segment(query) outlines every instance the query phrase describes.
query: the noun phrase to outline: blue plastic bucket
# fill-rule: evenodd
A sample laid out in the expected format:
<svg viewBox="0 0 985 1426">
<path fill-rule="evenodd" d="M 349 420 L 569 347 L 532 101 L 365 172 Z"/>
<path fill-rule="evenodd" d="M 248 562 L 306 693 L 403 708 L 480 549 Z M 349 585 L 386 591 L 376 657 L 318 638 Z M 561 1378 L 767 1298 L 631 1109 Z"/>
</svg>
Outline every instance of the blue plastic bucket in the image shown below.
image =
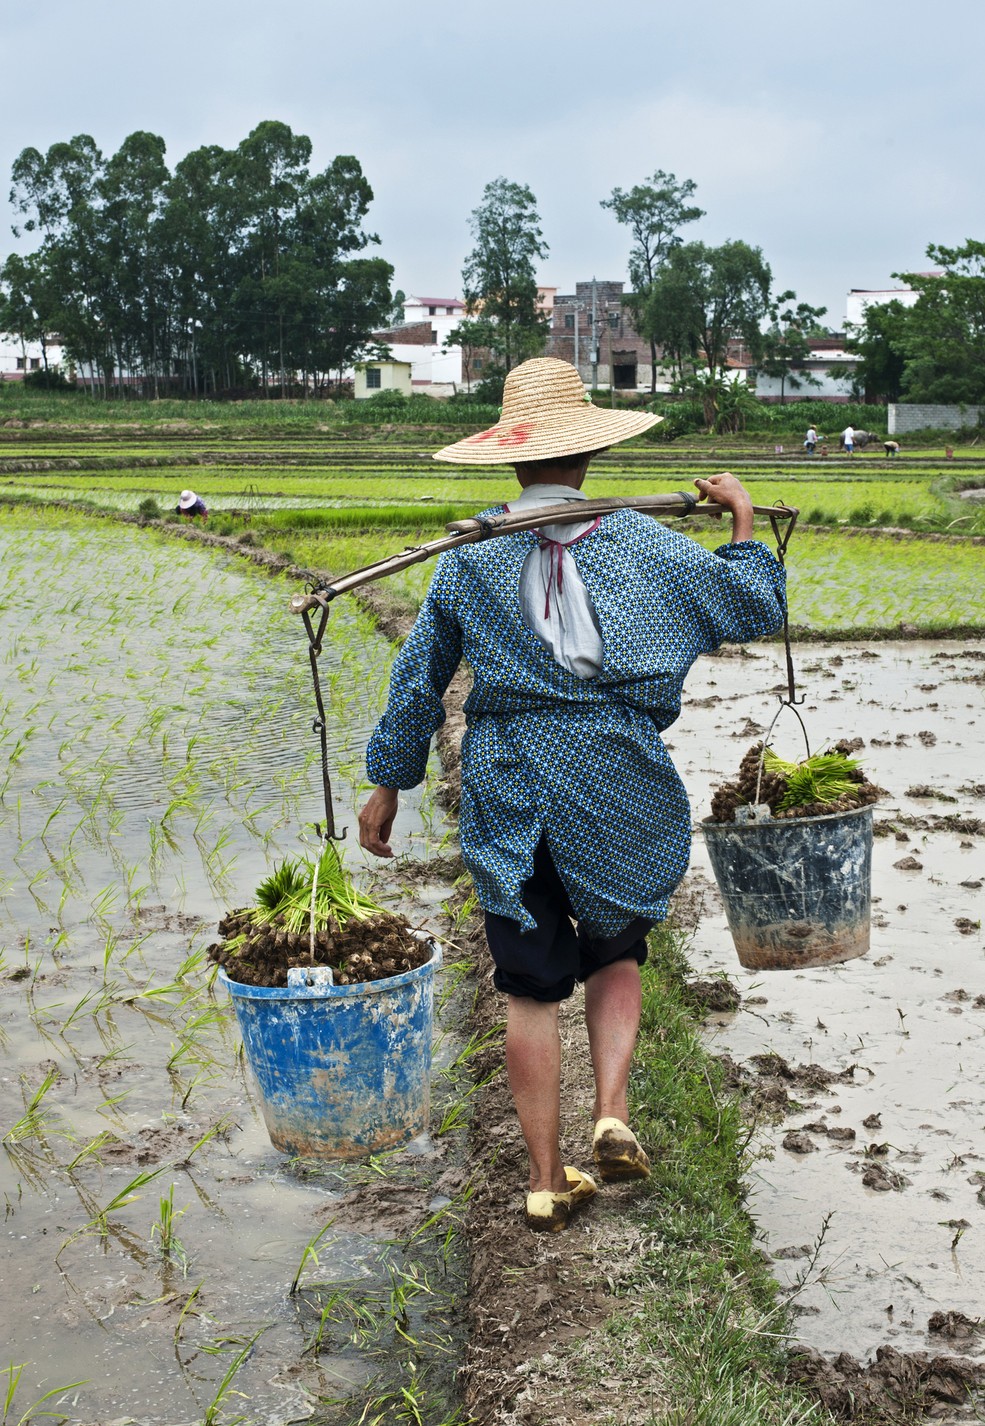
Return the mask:
<svg viewBox="0 0 985 1426">
<path fill-rule="evenodd" d="M 708 819 L 701 824 L 740 964 L 747 969 L 803 969 L 841 962 L 864 954 L 869 948 L 871 898 L 872 806 L 817 817 L 720 824 Z"/>
<path fill-rule="evenodd" d="M 426 965 L 387 979 L 355 985 L 334 985 L 329 967 L 291 968 L 287 988 L 258 987 L 235 982 L 220 968 L 219 979 L 231 995 L 249 1063 L 259 1087 L 265 1122 L 274 1147 L 288 1154 L 339 1159 L 358 1159 L 408 1142 L 426 1130 L 429 1124 L 434 975 L 441 962 L 441 951 L 432 941 L 433 955 Z"/>
</svg>

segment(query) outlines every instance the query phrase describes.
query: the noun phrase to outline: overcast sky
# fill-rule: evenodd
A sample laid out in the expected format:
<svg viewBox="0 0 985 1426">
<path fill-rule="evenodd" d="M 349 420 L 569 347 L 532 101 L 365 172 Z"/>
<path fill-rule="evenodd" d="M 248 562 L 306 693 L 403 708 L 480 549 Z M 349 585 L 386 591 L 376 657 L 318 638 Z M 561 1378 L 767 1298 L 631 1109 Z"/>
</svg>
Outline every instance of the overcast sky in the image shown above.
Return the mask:
<svg viewBox="0 0 985 1426">
<path fill-rule="evenodd" d="M 783 0 L 709 0 L 688 5 L 657 0 L 620 5 L 554 0 L 433 0 L 417 7 L 402 0 L 300 0 L 281 6 L 257 0 L 170 0 L 165 4 L 5 1 L 0 38 L 4 77 L 0 153 L 4 200 L 15 155 L 86 131 L 109 153 L 134 129 L 163 134 L 171 164 L 202 143 L 234 146 L 262 119 L 279 119 L 311 137 L 318 168 L 340 152 L 358 156 L 376 194 L 369 221 L 396 270 L 395 285 L 422 295 L 456 295 L 469 238 L 467 220 L 486 182 L 500 175 L 531 185 L 551 252 L 538 279 L 568 292 L 577 278 L 626 278 L 627 236 L 598 200 L 661 169 L 695 180 L 706 218 L 686 231 L 711 243 L 737 237 L 761 246 L 778 284 L 829 308 L 828 322 L 840 327 L 848 288 L 889 286 L 892 271 L 925 268 L 925 244 L 985 236 L 981 63 L 985 10 L 982 0 L 952 0 L 938 10 L 910 0 L 822 0 L 812 7 Z"/>
</svg>

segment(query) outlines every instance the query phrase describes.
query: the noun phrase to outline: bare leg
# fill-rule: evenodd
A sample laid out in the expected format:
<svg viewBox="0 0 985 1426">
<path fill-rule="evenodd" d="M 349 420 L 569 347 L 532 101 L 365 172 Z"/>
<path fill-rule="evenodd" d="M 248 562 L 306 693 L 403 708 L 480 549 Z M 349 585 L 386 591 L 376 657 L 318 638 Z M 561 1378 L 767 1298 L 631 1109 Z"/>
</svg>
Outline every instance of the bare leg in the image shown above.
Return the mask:
<svg viewBox="0 0 985 1426">
<path fill-rule="evenodd" d="M 530 1190 L 564 1192 L 568 1187 L 561 1160 L 559 1141 L 561 1056 L 558 1023 L 558 1004 L 538 1002 L 532 999 L 508 996 L 506 1060 L 510 1084 L 530 1158 Z"/>
<path fill-rule="evenodd" d="M 586 1017 L 596 1088 L 594 1118 L 615 1117 L 627 1125 L 629 1121 L 627 1098 L 630 1065 L 636 1041 L 641 1009 L 641 987 L 639 967 L 633 959 L 623 959 L 597 971 L 586 980 Z"/>
</svg>

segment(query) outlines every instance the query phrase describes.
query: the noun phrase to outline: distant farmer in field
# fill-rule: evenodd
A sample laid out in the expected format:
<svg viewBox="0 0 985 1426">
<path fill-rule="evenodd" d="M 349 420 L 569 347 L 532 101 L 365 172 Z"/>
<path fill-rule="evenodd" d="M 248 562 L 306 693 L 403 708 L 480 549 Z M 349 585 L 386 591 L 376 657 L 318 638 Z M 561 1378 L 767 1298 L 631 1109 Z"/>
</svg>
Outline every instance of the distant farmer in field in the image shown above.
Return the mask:
<svg viewBox="0 0 985 1426">
<path fill-rule="evenodd" d="M 855 431 L 852 425 L 848 425 L 844 430 L 841 437 L 842 443 L 848 455 L 852 456 L 855 439 Z"/>
<path fill-rule="evenodd" d="M 684 676 L 700 654 L 772 632 L 782 623 L 784 572 L 766 546 L 754 541 L 751 499 L 736 477 L 726 473 L 695 481 L 699 492 L 732 513 L 732 542 L 712 551 L 630 510 L 464 546 L 441 555 L 424 605 L 394 667 L 387 709 L 367 749 L 368 776 L 377 785 L 360 814 L 360 843 L 385 857 L 401 790 L 423 781 L 431 736 L 445 720 L 441 697 L 463 656 L 473 676 L 462 754 L 461 846 L 483 910 L 496 987 L 508 997 L 505 1061 L 531 1163 L 525 1216 L 532 1229 L 556 1231 L 597 1191 L 593 1177 L 561 1160 L 559 1005 L 581 980 L 596 1089 L 593 1158 L 602 1181 L 645 1179 L 650 1173 L 648 1158 L 629 1125 L 628 1081 L 641 1007 L 640 965 L 647 959 L 647 932 L 666 917 L 669 897 L 689 864 L 691 819 L 687 795 L 659 735 L 678 718 Z M 595 408 L 574 366 L 547 358 L 527 361 L 509 372 L 500 422 L 436 453 L 435 459 L 469 467 L 513 463 L 521 491 L 494 513 L 577 502 L 591 456 L 656 424 L 656 415 Z"/>
<path fill-rule="evenodd" d="M 804 443 L 808 456 L 813 456 L 818 437 L 816 427 L 812 422 L 807 431 L 806 438 Z"/>
<path fill-rule="evenodd" d="M 203 523 L 207 523 L 207 508 L 203 500 L 192 491 L 187 489 L 181 492 L 178 504 L 175 508 L 175 512 L 181 516 L 189 518 L 202 517 Z"/>
<path fill-rule="evenodd" d="M 885 453 L 887 458 L 896 457 L 899 455 L 901 447 L 897 441 L 893 440 L 888 440 L 883 442 Z"/>
</svg>

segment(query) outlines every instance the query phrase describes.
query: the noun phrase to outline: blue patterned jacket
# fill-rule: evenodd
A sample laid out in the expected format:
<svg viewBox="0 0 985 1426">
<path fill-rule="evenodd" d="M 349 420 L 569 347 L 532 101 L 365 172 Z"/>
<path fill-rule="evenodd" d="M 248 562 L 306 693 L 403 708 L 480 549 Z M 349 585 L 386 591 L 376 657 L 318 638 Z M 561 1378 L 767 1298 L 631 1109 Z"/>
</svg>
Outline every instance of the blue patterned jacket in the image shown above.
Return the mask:
<svg viewBox="0 0 985 1426">
<path fill-rule="evenodd" d="M 569 548 L 595 606 L 604 640 L 604 667 L 596 678 L 581 680 L 556 662 L 522 620 L 517 592 L 522 565 L 538 537 L 529 531 L 442 553 L 424 604 L 394 666 L 387 708 L 368 745 L 367 770 L 372 783 L 405 790 L 424 780 L 431 736 L 445 720 L 441 697 L 463 656 L 473 675 L 462 754 L 461 846 L 483 907 L 532 927 L 519 896 L 542 832 L 578 917 L 591 935 L 614 936 L 636 917 L 660 921 L 689 861 L 691 817 L 686 792 L 659 735 L 678 718 L 684 678 L 696 658 L 726 642 L 742 642 L 774 632 L 782 624 L 785 572 L 765 545 L 756 541 L 724 545 L 712 552 L 635 511 L 606 515 L 597 530 Z"/>
</svg>

